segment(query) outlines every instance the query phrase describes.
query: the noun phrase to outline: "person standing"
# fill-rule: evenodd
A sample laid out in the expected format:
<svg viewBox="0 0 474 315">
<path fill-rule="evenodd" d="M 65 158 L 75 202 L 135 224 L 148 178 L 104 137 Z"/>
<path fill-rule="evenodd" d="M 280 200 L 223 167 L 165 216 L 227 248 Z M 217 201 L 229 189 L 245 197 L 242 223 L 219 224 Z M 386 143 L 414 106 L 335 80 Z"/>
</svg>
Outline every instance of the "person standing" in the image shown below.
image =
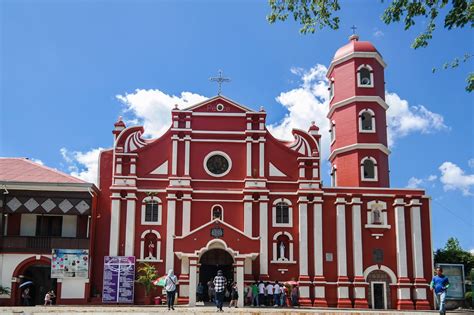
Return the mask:
<svg viewBox="0 0 474 315">
<path fill-rule="evenodd" d="M 445 305 L 446 292 L 450 285 L 449 282 L 448 277 L 444 276 L 442 267 L 437 267 L 436 270 L 436 274 L 432 279 L 431 283 L 430 284 L 430 290 L 432 291 L 434 290 L 437 303 L 439 307 L 439 313 L 442 315 L 446 314 Z"/>
<path fill-rule="evenodd" d="M 276 307 L 280 306 L 280 299 L 281 289 L 278 281 L 275 281 L 274 287 L 274 295 L 273 293 L 274 301 L 274 307 Z"/>
<path fill-rule="evenodd" d="M 204 286 L 201 281 L 200 283 L 199 281 L 199 283 L 196 290 L 197 296 L 197 302 L 202 302 L 203 300 Z"/>
<path fill-rule="evenodd" d="M 291 296 L 292 306 L 294 307 L 299 306 L 299 290 L 297 285 L 294 285 L 291 291 Z"/>
<path fill-rule="evenodd" d="M 234 282 L 231 289 L 230 296 L 231 299 L 229 307 L 230 308 L 234 305 L 236 309 L 238 307 L 237 305 L 238 297 L 239 299 L 237 284 L 238 283 Z"/>
<path fill-rule="evenodd" d="M 280 303 L 281 307 L 283 307 L 287 306 L 287 300 L 286 302 L 287 296 L 287 289 L 285 285 L 282 285 L 281 288 Z"/>
<path fill-rule="evenodd" d="M 169 310 L 171 309 L 174 310 L 174 303 L 176 291 L 176 287 L 178 280 L 174 273 L 173 269 L 170 269 L 166 278 L 165 283 L 165 287 L 167 298 L 168 311 Z"/>
<path fill-rule="evenodd" d="M 252 302 L 253 306 L 259 306 L 259 296 L 258 283 L 256 282 L 254 282 L 251 287 L 252 291 L 252 298 L 253 296 Z"/>
<path fill-rule="evenodd" d="M 218 270 L 217 275 L 214 279 L 213 281 L 215 293 L 216 305 L 218 309 L 218 312 L 223 312 L 223 308 L 222 310 L 223 305 L 224 293 L 226 285 L 226 279 L 223 275 L 223 274 L 222 270 Z"/>
<path fill-rule="evenodd" d="M 267 300 L 267 304 L 268 306 L 272 306 L 273 304 L 273 297 L 274 289 L 273 284 L 269 282 L 266 286 Z"/>
<path fill-rule="evenodd" d="M 30 302 L 31 298 L 30 293 L 30 288 L 26 287 L 22 294 L 23 305 L 26 306 L 30 306 Z"/>
<path fill-rule="evenodd" d="M 45 296 L 44 301 L 44 306 L 51 305 L 52 305 L 52 302 L 51 291 L 48 291 Z"/>
<path fill-rule="evenodd" d="M 258 285 L 258 290 L 259 294 L 258 299 L 258 306 L 264 306 L 265 304 L 265 283 L 264 285 L 263 281 L 260 281 Z"/>
</svg>

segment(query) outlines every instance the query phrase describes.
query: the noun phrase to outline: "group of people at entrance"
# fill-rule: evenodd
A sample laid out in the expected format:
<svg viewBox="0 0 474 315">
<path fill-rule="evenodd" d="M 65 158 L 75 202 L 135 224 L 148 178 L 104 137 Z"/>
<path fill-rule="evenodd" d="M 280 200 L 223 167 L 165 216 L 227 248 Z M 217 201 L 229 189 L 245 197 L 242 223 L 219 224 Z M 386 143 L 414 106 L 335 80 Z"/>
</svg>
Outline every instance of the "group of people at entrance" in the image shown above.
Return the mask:
<svg viewBox="0 0 474 315">
<path fill-rule="evenodd" d="M 299 290 L 296 284 L 290 287 L 285 286 L 284 284 L 280 284 L 278 281 L 272 282 L 268 282 L 258 281 L 260 282 L 255 282 L 245 288 L 246 300 L 246 305 L 253 306 L 257 306 L 261 307 L 263 306 L 272 307 L 299 306 Z M 287 302 L 288 296 L 292 297 L 291 298 L 291 304 Z"/>
</svg>

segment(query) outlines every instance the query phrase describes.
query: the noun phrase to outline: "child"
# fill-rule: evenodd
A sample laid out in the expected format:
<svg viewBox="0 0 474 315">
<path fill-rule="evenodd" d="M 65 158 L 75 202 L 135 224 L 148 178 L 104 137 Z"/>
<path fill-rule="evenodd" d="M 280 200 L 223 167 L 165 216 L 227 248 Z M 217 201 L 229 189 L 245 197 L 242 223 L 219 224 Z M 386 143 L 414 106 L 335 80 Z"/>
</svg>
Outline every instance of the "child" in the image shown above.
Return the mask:
<svg viewBox="0 0 474 315">
<path fill-rule="evenodd" d="M 235 281 L 232 286 L 231 293 L 230 295 L 231 299 L 229 307 L 235 306 L 236 309 L 237 307 L 237 302 L 239 297 L 238 295 L 238 291 L 237 284 Z"/>
<path fill-rule="evenodd" d="M 45 296 L 44 301 L 44 306 L 51 305 L 52 305 L 52 300 L 51 291 L 48 291 Z"/>
</svg>

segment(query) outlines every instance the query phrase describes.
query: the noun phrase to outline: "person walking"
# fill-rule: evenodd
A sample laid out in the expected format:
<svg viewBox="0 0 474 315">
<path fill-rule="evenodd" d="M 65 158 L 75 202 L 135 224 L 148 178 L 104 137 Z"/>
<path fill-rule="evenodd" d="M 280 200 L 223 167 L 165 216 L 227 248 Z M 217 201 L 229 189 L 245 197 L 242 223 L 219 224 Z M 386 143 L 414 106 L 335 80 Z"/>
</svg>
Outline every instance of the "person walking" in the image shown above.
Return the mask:
<svg viewBox="0 0 474 315">
<path fill-rule="evenodd" d="M 282 285 L 281 288 L 280 302 L 280 306 L 283 307 L 287 306 L 287 289 L 285 285 Z"/>
<path fill-rule="evenodd" d="M 223 312 L 223 308 L 222 310 L 223 305 L 224 293 L 226 285 L 226 279 L 223 275 L 223 274 L 222 270 L 218 270 L 217 275 L 214 279 L 213 281 L 215 293 L 216 307 L 217 305 L 218 312 Z"/>
<path fill-rule="evenodd" d="M 51 291 L 48 291 L 45 295 L 44 302 L 44 306 L 51 305 L 52 305 L 52 300 Z"/>
<path fill-rule="evenodd" d="M 213 303 L 214 301 L 215 303 L 214 294 L 215 296 L 214 285 L 212 279 L 210 279 L 207 284 L 208 288 L 208 292 L 209 302 Z"/>
<path fill-rule="evenodd" d="M 258 297 L 258 306 L 265 306 L 265 283 L 264 285 L 263 281 L 260 281 L 258 285 L 258 290 L 259 294 Z"/>
<path fill-rule="evenodd" d="M 294 285 L 291 292 L 291 296 L 292 306 L 294 307 L 299 306 L 299 290 L 297 285 Z"/>
<path fill-rule="evenodd" d="M 268 282 L 266 286 L 267 300 L 267 304 L 268 306 L 272 306 L 273 304 L 273 298 L 274 288 L 272 283 Z"/>
<path fill-rule="evenodd" d="M 252 302 L 253 306 L 259 306 L 259 295 L 258 284 L 256 281 L 252 284 L 251 289 L 252 287 L 252 298 L 253 296 Z"/>
<path fill-rule="evenodd" d="M 167 276 L 165 280 L 165 287 L 167 298 L 168 311 L 169 310 L 171 309 L 174 310 L 174 303 L 176 291 L 176 287 L 178 280 L 174 273 L 173 269 L 170 269 Z"/>
<path fill-rule="evenodd" d="M 250 284 L 246 287 L 245 292 L 246 299 L 245 304 L 251 306 L 252 304 L 253 298 L 252 285 Z"/>
<path fill-rule="evenodd" d="M 237 283 L 235 282 L 234 282 L 231 289 L 230 296 L 231 299 L 229 307 L 230 308 L 234 305 L 236 309 L 238 307 L 237 305 L 238 297 L 239 299 Z"/>
<path fill-rule="evenodd" d="M 274 291 L 273 298 L 274 296 L 274 307 L 276 307 L 280 306 L 280 299 L 281 289 L 278 281 L 275 281 L 275 283 L 273 287 Z"/>
<path fill-rule="evenodd" d="M 432 279 L 432 280 L 430 284 L 430 290 L 432 291 L 434 290 L 437 303 L 439 307 L 439 311 L 440 315 L 442 315 L 446 314 L 445 304 L 446 292 L 449 287 L 450 286 L 448 277 L 444 276 L 442 267 L 437 267 L 436 270 L 436 274 Z"/>
<path fill-rule="evenodd" d="M 30 294 L 30 288 L 27 287 L 22 293 L 21 297 L 22 297 L 24 307 L 25 306 L 30 306 L 31 295 Z"/>
</svg>

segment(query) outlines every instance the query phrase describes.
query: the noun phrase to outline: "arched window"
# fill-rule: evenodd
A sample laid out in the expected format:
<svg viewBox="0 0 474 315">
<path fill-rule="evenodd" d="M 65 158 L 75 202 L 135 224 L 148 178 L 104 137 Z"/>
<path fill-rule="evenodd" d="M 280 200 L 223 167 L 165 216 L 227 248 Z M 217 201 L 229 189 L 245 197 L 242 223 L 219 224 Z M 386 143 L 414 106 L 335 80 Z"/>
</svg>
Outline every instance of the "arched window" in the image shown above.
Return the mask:
<svg viewBox="0 0 474 315">
<path fill-rule="evenodd" d="M 336 165 L 333 165 L 331 171 L 331 185 L 332 187 L 336 187 L 337 185 L 337 169 Z"/>
<path fill-rule="evenodd" d="M 335 140 L 336 138 L 336 126 L 335 121 L 331 121 L 330 136 L 331 145 Z"/>
<path fill-rule="evenodd" d="M 161 225 L 161 221 L 162 205 L 161 201 L 158 197 L 154 196 L 152 197 L 148 197 L 144 198 L 142 202 L 141 221 L 141 225 Z"/>
<path fill-rule="evenodd" d="M 375 132 L 375 114 L 373 110 L 369 109 L 365 109 L 359 112 L 359 132 L 364 133 L 371 133 Z"/>
<path fill-rule="evenodd" d="M 373 70 L 371 66 L 367 64 L 366 64 L 359 66 L 357 70 L 357 79 L 358 87 L 362 87 L 367 88 L 365 87 L 370 87 L 370 88 L 374 86 L 373 77 Z"/>
<path fill-rule="evenodd" d="M 376 160 L 372 157 L 366 157 L 362 159 L 361 164 L 361 179 L 364 181 L 376 181 L 378 180 L 377 171 L 377 165 Z"/>
<path fill-rule="evenodd" d="M 221 205 L 214 205 L 211 210 L 211 212 L 212 220 L 219 219 L 219 220 L 223 220 L 223 209 Z"/>
<path fill-rule="evenodd" d="M 294 258 L 294 251 L 293 253 L 294 247 L 293 238 L 289 232 L 277 232 L 273 237 L 273 242 L 272 240 L 273 246 L 272 259 L 271 263 L 295 263 Z"/>
<path fill-rule="evenodd" d="M 281 198 L 276 200 L 273 204 L 272 211 L 272 218 L 273 226 L 280 227 L 291 227 L 292 225 L 292 211 L 291 202 L 287 199 Z"/>
<path fill-rule="evenodd" d="M 140 260 L 154 261 L 156 262 L 161 261 L 161 237 L 158 231 L 152 230 L 145 230 L 141 235 L 140 240 Z"/>
<path fill-rule="evenodd" d="M 328 87 L 329 93 L 329 98 L 331 101 L 334 96 L 334 80 L 332 77 L 330 80 L 329 89 Z"/>
</svg>

